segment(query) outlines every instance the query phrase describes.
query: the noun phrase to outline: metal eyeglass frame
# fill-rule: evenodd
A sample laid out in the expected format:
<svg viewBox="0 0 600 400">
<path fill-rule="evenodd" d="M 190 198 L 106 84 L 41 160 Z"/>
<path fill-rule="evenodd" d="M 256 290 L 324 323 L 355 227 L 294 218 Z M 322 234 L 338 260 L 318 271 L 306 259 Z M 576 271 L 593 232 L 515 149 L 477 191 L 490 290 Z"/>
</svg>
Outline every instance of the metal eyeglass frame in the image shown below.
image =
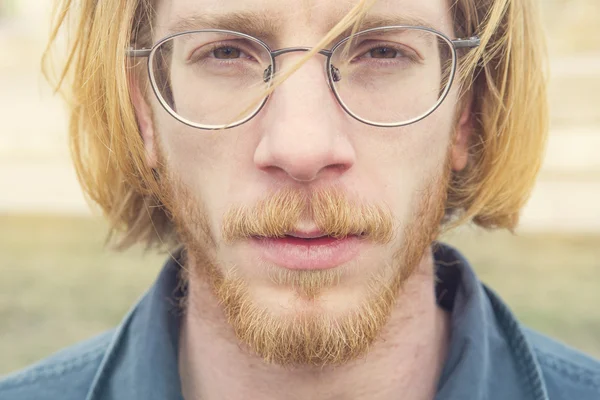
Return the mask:
<svg viewBox="0 0 600 400">
<path fill-rule="evenodd" d="M 465 39 L 461 38 L 452 40 L 446 35 L 431 28 L 420 26 L 397 25 L 374 28 L 358 32 L 337 42 L 330 50 L 321 50 L 317 53 L 327 57 L 325 65 L 328 84 L 342 108 L 353 118 L 368 125 L 379 127 L 397 127 L 409 125 L 424 119 L 436 110 L 445 99 L 451 88 L 455 77 L 457 65 L 457 50 L 475 48 L 480 45 L 480 37 L 474 36 Z M 336 50 L 349 40 L 356 36 L 390 29 L 408 29 L 426 31 L 434 34 L 443 39 L 452 48 L 452 67 L 446 87 L 435 105 L 418 117 L 399 123 L 378 123 L 362 118 L 351 111 L 340 97 L 334 83 L 340 80 L 339 71 L 331 62 L 332 57 Z M 260 112 L 270 96 L 265 97 L 257 108 L 245 118 L 231 124 L 221 125 L 208 125 L 195 123 L 177 114 L 167 103 L 157 88 L 157 84 L 152 68 L 153 60 L 157 50 L 162 44 L 179 36 L 202 32 L 213 33 L 224 33 L 251 40 L 265 49 L 270 55 L 271 64 L 264 71 L 264 80 L 267 84 L 274 76 L 276 69 L 276 57 L 293 52 L 307 52 L 313 49 L 309 47 L 293 47 L 271 50 L 266 43 L 250 35 L 234 31 L 218 29 L 205 29 L 181 32 L 170 35 L 160 40 L 150 48 L 138 49 L 130 48 L 126 50 L 127 57 L 136 58 L 148 58 L 147 67 L 153 91 L 164 109 L 177 120 L 191 127 L 206 130 L 216 130 L 233 128 L 248 122 Z"/>
</svg>

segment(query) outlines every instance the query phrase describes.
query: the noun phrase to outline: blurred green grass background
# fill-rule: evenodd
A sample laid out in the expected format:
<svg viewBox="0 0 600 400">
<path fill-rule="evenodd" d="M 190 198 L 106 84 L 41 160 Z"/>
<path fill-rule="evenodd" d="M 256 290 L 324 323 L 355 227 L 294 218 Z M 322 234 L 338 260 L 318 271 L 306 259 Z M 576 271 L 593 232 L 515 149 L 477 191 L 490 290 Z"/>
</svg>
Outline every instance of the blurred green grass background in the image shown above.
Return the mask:
<svg viewBox="0 0 600 400">
<path fill-rule="evenodd" d="M 0 215 L 0 338 L 0 374 L 22 367 L 61 348 L 117 325 L 127 311 L 151 284 L 166 258 L 165 254 L 145 254 L 139 247 L 123 253 L 108 251 L 105 247 L 106 226 L 102 221 L 85 217 L 29 215 Z M 498 291 L 524 323 L 600 358 L 600 290 L 600 236 L 589 235 L 527 234 L 514 236 L 504 232 L 493 233 L 464 229 L 444 239 L 460 249 L 472 263 L 482 280 Z"/>
</svg>

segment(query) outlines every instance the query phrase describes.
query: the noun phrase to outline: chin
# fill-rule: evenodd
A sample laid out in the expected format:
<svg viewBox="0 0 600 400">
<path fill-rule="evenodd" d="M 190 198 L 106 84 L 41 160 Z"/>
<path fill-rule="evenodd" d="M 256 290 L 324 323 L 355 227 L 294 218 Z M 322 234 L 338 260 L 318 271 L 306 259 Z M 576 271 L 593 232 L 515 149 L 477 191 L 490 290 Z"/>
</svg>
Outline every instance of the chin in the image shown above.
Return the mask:
<svg viewBox="0 0 600 400">
<path fill-rule="evenodd" d="M 273 286 L 252 288 L 248 287 L 248 300 L 252 301 L 256 306 L 263 309 L 275 317 L 284 318 L 302 316 L 323 316 L 327 315 L 334 318 L 349 314 L 359 309 L 361 305 L 367 301 L 367 295 L 366 290 L 358 290 L 354 287 L 340 286 L 319 289 L 307 287 Z"/>
<path fill-rule="evenodd" d="M 343 363 L 363 355 L 378 336 L 391 314 L 397 293 L 398 279 L 366 278 L 360 286 L 321 280 L 318 276 L 312 275 L 303 283 L 295 285 L 283 285 L 271 282 L 260 284 L 246 281 L 232 268 L 215 287 L 215 293 L 221 304 L 225 315 L 240 343 L 246 344 L 251 351 L 269 362 L 286 365 L 333 365 Z M 296 275 L 302 271 L 293 271 Z"/>
</svg>

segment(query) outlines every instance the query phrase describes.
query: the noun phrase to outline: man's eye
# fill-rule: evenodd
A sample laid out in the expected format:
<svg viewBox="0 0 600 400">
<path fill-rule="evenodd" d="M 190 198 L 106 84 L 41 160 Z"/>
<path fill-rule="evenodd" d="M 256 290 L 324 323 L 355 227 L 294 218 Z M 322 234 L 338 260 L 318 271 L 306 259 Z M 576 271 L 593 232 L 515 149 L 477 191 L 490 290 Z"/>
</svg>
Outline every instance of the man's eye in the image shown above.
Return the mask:
<svg viewBox="0 0 600 400">
<path fill-rule="evenodd" d="M 240 49 L 233 47 L 227 46 L 229 47 L 220 47 L 212 51 L 213 56 L 217 59 L 236 59 L 241 57 L 243 53 Z"/>
<path fill-rule="evenodd" d="M 403 55 L 399 51 L 393 48 L 387 47 L 378 47 L 372 49 L 365 54 L 369 58 L 388 59 L 392 59 Z"/>
</svg>

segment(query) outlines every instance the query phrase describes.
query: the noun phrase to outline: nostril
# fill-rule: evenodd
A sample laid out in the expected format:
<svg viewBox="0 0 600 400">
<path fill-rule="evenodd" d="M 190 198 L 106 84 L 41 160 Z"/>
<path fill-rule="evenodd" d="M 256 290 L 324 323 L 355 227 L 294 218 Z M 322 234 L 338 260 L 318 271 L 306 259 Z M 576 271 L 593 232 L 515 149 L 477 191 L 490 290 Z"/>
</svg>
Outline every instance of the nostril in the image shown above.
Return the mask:
<svg viewBox="0 0 600 400">
<path fill-rule="evenodd" d="M 324 168 L 324 169 L 335 173 L 337 174 L 341 174 L 345 172 L 350 169 L 351 165 L 350 163 L 338 163 L 336 164 L 329 165 Z"/>
</svg>

